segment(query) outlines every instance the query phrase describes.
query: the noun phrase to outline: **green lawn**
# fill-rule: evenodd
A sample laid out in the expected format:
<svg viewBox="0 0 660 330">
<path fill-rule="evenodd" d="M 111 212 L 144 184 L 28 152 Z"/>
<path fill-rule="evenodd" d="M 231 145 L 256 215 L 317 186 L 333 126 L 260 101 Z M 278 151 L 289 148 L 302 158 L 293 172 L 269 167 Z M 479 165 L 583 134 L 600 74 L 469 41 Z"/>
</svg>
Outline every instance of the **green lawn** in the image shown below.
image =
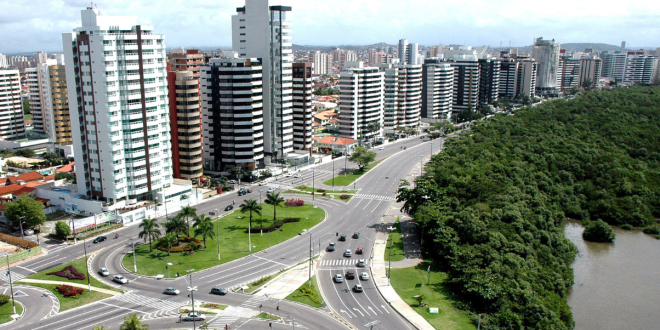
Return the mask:
<svg viewBox="0 0 660 330">
<path fill-rule="evenodd" d="M 277 273 L 277 274 L 270 275 L 262 278 L 249 284 L 248 283 L 249 289 L 245 290 L 244 293 L 251 293 L 258 289 L 259 288 L 272 279 L 276 276 L 280 274 L 281 273 Z"/>
<path fill-rule="evenodd" d="M 167 252 L 158 250 L 154 247 L 153 252 L 149 252 L 149 244 L 145 244 L 136 248 L 137 268 L 139 274 L 148 275 L 162 274 L 168 276 L 166 265 L 167 261 L 173 263 L 169 270 L 170 277 L 175 277 L 175 273 L 186 274 L 186 270 L 193 269 L 198 271 L 237 259 L 268 248 L 269 240 L 266 232 L 251 235 L 252 241 L 252 252 L 248 251 L 248 237 L 247 230 L 249 219 L 249 213 L 243 214 L 237 208 L 235 212 L 214 222 L 217 233 L 219 225 L 221 261 L 218 261 L 218 246 L 215 238 L 207 240 L 207 248 L 203 248 L 191 255 L 180 253 L 173 253 L 168 257 Z M 305 229 L 309 229 L 324 220 L 325 213 L 321 208 L 315 208 L 311 205 L 305 205 L 300 207 L 286 207 L 277 209 L 277 218 L 292 217 L 298 217 L 302 220 L 297 223 L 288 223 L 283 226 L 281 231 L 270 232 L 270 246 L 275 245 L 299 234 Z M 263 227 L 269 226 L 272 222 L 273 216 L 273 209 L 271 205 L 261 204 L 263 208 Z M 133 254 L 127 254 L 123 260 L 124 267 L 133 271 Z M 256 228 L 260 227 L 260 215 L 253 214 L 252 226 Z"/>
<path fill-rule="evenodd" d="M 343 174 L 339 175 L 334 178 L 334 186 L 348 186 L 381 162 L 387 158 L 385 158 L 374 162 L 367 166 L 362 170 L 357 169 L 350 171 L 345 175 Z M 332 178 L 323 182 L 324 184 L 329 185 L 333 185 L 333 180 Z"/>
<path fill-rule="evenodd" d="M 391 269 L 391 285 L 403 300 L 407 303 L 431 324 L 435 329 L 452 329 L 469 330 L 476 329 L 475 325 L 471 323 L 467 313 L 454 307 L 454 302 L 453 295 L 446 288 L 444 283 L 447 279 L 447 274 L 439 271 L 431 270 L 431 285 L 427 285 L 427 274 L 428 262 L 424 262 L 417 266 L 409 268 L 395 269 Z M 424 301 L 428 303 L 429 307 L 435 307 L 439 308 L 440 314 L 430 314 L 427 307 L 416 307 L 418 304 L 414 297 L 421 294 L 425 297 Z"/>
<path fill-rule="evenodd" d="M 47 273 L 55 272 L 61 270 L 67 266 L 72 265 L 80 272 L 87 276 L 85 259 L 84 257 L 75 260 L 71 262 L 60 265 L 30 276 L 26 277 L 28 279 L 48 280 L 53 281 L 58 281 L 75 283 L 87 285 L 87 278 L 80 280 L 70 280 L 66 278 L 55 275 L 47 275 Z M 95 287 L 112 290 L 119 292 L 123 291 L 109 286 L 97 280 L 93 276 L 89 276 L 90 284 Z M 90 273 L 98 271 L 98 269 L 93 269 L 89 268 Z M 88 244 L 92 244 L 91 242 Z"/>
<path fill-rule="evenodd" d="M 323 189 L 317 187 L 314 189 L 311 187 L 302 185 L 300 186 L 295 187 L 295 189 L 303 191 L 312 192 L 316 191 L 318 196 L 319 195 L 323 193 L 322 192 L 318 192 L 319 189 Z M 340 193 L 352 194 L 356 192 L 358 190 L 325 190 L 325 192 L 329 194 L 331 193 L 335 193 L 342 194 Z"/>
<path fill-rule="evenodd" d="M 300 296 L 303 292 L 303 288 L 308 288 L 308 280 L 295 291 L 285 298 L 288 300 L 299 302 L 317 308 L 323 307 L 320 303 L 317 303 L 311 299 L 307 296 Z M 312 276 L 312 280 L 311 281 L 312 285 L 311 290 L 320 302 L 323 300 L 318 288 L 316 280 L 316 276 Z"/>
<path fill-rule="evenodd" d="M 50 291 L 59 299 L 60 305 L 60 312 L 95 302 L 99 300 L 107 298 L 111 296 L 111 295 L 94 291 L 89 292 L 86 287 L 84 293 L 76 298 L 70 297 L 64 297 L 62 294 L 55 290 L 56 285 L 50 284 L 32 283 L 27 284 L 31 286 L 40 287 L 46 289 Z"/>
<path fill-rule="evenodd" d="M 10 316 L 14 314 L 13 311 L 13 305 L 11 299 L 7 302 L 7 303 L 1 306 L 0 307 L 0 324 L 4 324 L 5 323 L 13 320 L 14 319 Z M 16 308 L 16 314 L 21 315 L 23 309 L 21 304 L 17 303 L 15 304 Z"/>
<path fill-rule="evenodd" d="M 253 317 L 257 318 L 273 320 L 280 320 L 281 318 L 277 316 L 264 312 L 261 313 Z"/>
<path fill-rule="evenodd" d="M 384 253 L 385 253 L 385 260 L 386 262 L 390 261 L 390 245 L 391 247 L 391 261 L 400 261 L 405 259 L 405 254 L 402 239 L 400 224 L 398 218 L 396 222 L 393 226 L 395 229 L 390 234 L 391 237 L 388 238 L 388 243 Z"/>
</svg>

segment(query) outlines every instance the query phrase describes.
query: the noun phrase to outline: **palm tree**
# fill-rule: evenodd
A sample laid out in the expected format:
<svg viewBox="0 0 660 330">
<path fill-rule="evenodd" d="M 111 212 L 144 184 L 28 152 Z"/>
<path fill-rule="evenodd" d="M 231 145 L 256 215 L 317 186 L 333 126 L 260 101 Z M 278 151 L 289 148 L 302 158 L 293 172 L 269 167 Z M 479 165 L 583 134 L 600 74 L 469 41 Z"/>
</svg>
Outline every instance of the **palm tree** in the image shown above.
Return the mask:
<svg viewBox="0 0 660 330">
<path fill-rule="evenodd" d="M 139 226 L 139 227 L 144 228 L 139 233 L 139 238 L 143 238 L 145 242 L 149 239 L 150 251 L 151 252 L 153 251 L 152 246 L 152 240 L 155 240 L 159 238 L 161 234 L 159 227 L 159 223 L 158 225 L 155 220 L 150 218 L 145 218 L 147 219 L 143 219 Z"/>
<path fill-rule="evenodd" d="M 249 226 L 252 227 L 251 224 L 253 216 L 253 212 L 257 214 L 261 215 L 261 213 L 262 207 L 253 199 L 249 199 L 244 201 L 244 202 L 245 203 L 240 205 L 240 211 L 241 213 L 250 212 Z"/>
<path fill-rule="evenodd" d="M 141 317 L 138 317 L 136 313 L 132 314 L 130 314 L 126 317 L 125 318 L 123 323 L 120 327 L 120 330 L 148 330 L 150 326 L 146 324 L 141 321 Z"/>
<path fill-rule="evenodd" d="M 178 215 L 185 219 L 189 229 L 190 225 L 189 222 L 190 218 L 195 219 L 197 218 L 196 208 L 189 206 L 185 206 L 187 207 L 183 207 L 181 211 Z"/>
<path fill-rule="evenodd" d="M 168 256 L 172 255 L 171 254 L 171 247 L 178 242 L 178 239 L 175 233 L 172 232 L 167 234 L 161 239 L 164 242 L 168 249 Z"/>
<path fill-rule="evenodd" d="M 107 327 L 105 325 L 97 326 L 99 325 L 94 325 L 93 330 L 109 330 L 109 328 L 105 328 Z"/>
<path fill-rule="evenodd" d="M 203 237 L 204 247 L 205 248 L 207 247 L 206 240 L 208 236 L 211 240 L 215 236 L 213 223 L 210 218 L 206 217 L 206 214 L 200 215 L 195 223 L 196 228 L 195 231 L 195 237 L 200 235 Z"/>
<path fill-rule="evenodd" d="M 269 204 L 273 206 L 274 215 L 273 222 L 275 222 L 276 218 L 276 211 L 277 207 L 283 208 L 283 204 L 285 201 L 283 197 L 281 197 L 279 192 L 275 193 L 271 193 L 267 194 L 267 199 L 266 197 L 265 203 Z"/>
<path fill-rule="evenodd" d="M 185 234 L 189 231 L 188 228 L 189 228 L 186 222 L 181 218 L 181 213 L 165 223 L 166 233 Z"/>
</svg>

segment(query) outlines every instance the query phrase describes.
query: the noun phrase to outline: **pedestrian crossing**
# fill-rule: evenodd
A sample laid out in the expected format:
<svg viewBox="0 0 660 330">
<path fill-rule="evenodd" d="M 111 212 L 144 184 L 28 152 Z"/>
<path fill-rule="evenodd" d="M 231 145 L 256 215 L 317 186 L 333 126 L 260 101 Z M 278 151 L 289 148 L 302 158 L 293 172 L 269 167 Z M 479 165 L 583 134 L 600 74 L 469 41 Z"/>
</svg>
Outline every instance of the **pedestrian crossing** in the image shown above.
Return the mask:
<svg viewBox="0 0 660 330">
<path fill-rule="evenodd" d="M 122 302 L 135 304 L 136 305 L 148 307 L 160 310 L 170 310 L 178 308 L 184 305 L 184 303 L 162 300 L 164 299 L 158 299 L 134 293 L 127 293 L 129 294 L 119 295 L 112 298 L 113 299 Z"/>
<path fill-rule="evenodd" d="M 269 299 L 268 297 L 260 296 L 253 296 L 253 297 L 241 304 L 240 307 L 249 308 L 259 308 L 259 306 Z"/>
<path fill-rule="evenodd" d="M 233 316 L 227 315 L 219 315 L 212 319 L 209 323 L 209 329 L 225 329 L 225 326 L 230 325 L 234 322 L 238 320 L 240 317 Z"/>
<path fill-rule="evenodd" d="M 142 319 L 145 320 L 151 320 L 161 318 L 172 317 L 172 318 L 176 317 L 177 318 L 181 315 L 178 310 L 178 308 L 170 310 L 162 310 L 142 315 Z"/>
<path fill-rule="evenodd" d="M 337 259 L 335 260 L 321 260 L 319 264 L 319 266 L 356 266 L 357 264 L 357 259 Z M 368 267 L 369 263 L 369 261 L 365 259 L 365 263 L 366 263 L 365 267 Z"/>
<path fill-rule="evenodd" d="M 26 277 L 26 275 L 17 272 L 12 270 L 11 273 L 11 281 L 13 282 L 17 281 Z M 9 283 L 9 279 L 8 272 L 6 269 L 2 269 L 1 271 L 0 269 L 0 280 Z"/>
<path fill-rule="evenodd" d="M 378 195 L 366 194 L 357 194 L 354 196 L 354 200 L 356 198 L 368 199 L 379 200 L 387 201 L 391 201 L 395 200 L 395 197 L 391 196 Z"/>
</svg>

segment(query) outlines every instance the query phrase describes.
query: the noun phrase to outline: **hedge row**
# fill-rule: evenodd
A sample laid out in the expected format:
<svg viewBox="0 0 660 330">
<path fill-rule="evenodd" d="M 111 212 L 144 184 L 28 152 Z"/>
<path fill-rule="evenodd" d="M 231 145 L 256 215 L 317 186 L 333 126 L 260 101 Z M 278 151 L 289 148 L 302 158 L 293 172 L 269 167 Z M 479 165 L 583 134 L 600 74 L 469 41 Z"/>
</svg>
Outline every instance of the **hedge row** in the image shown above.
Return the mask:
<svg viewBox="0 0 660 330">
<path fill-rule="evenodd" d="M 289 217 L 285 218 L 275 220 L 270 226 L 269 226 L 261 228 L 261 227 L 254 226 L 250 228 L 250 233 L 259 233 L 262 231 L 268 231 L 281 228 L 285 223 L 287 223 L 300 222 L 301 218 L 297 217 Z"/>
<path fill-rule="evenodd" d="M 193 242 L 200 246 L 201 242 L 201 241 L 193 237 L 179 237 L 178 242 L 177 244 L 172 246 L 170 250 L 170 252 L 178 252 L 189 251 L 190 249 L 190 245 L 180 246 L 178 245 L 181 243 L 188 243 Z M 160 250 L 165 252 L 169 251 L 167 246 L 164 242 L 159 240 L 156 246 L 158 250 Z"/>
</svg>

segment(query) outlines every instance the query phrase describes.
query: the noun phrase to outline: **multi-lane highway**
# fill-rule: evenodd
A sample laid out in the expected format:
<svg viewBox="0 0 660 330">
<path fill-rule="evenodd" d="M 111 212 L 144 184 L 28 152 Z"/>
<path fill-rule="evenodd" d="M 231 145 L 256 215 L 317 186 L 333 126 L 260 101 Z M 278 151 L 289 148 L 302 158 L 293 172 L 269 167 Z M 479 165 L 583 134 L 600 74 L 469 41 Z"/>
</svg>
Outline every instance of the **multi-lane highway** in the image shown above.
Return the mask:
<svg viewBox="0 0 660 330">
<path fill-rule="evenodd" d="M 315 198 L 315 204 L 326 211 L 327 219 L 306 234 L 247 257 L 194 273 L 191 280 L 200 290 L 194 293 L 195 300 L 224 304 L 237 307 L 235 316 L 218 316 L 210 319 L 212 327 L 219 328 L 229 323 L 234 328 L 240 325 L 241 329 L 264 328 L 264 323 L 243 317 L 259 309 L 283 317 L 282 321 L 273 324 L 273 329 L 291 327 L 294 318 L 297 327 L 315 329 L 338 329 L 343 325 L 326 310 L 317 310 L 294 303 L 233 293 L 224 296 L 210 295 L 210 288 L 216 286 L 228 288 L 252 281 L 302 262 L 309 257 L 310 234 L 315 254 L 337 239 L 336 233 L 347 234 L 347 242 L 337 242 L 337 251 L 323 254 L 318 267 L 318 281 L 330 311 L 357 327 L 375 320 L 382 322 L 373 329 L 413 329 L 383 299 L 371 281 L 349 280 L 337 285 L 331 280 L 332 275 L 352 270 L 358 274 L 368 269 L 373 240 L 381 226 L 382 214 L 387 210 L 403 177 L 420 164 L 420 156 L 429 157 L 432 145 L 426 140 L 414 138 L 388 145 L 382 150 L 377 150 L 378 159 L 388 158 L 355 183 L 359 192 L 349 203 L 325 198 Z M 100 244 L 89 244 L 88 253 L 100 250 L 91 261 L 90 273 L 106 266 L 112 275 L 121 274 L 130 280 L 128 284 L 119 285 L 110 281 L 111 277 L 95 277 L 109 285 L 118 286 L 131 292 L 85 306 L 80 309 L 43 319 L 47 307 L 36 308 L 29 306 L 26 316 L 12 326 L 13 329 L 89 329 L 96 324 L 104 324 L 114 327 L 129 313 L 136 312 L 145 316 L 152 329 L 191 328 L 192 324 L 178 324 L 178 308 L 191 302 L 185 293 L 178 296 L 167 296 L 162 293 L 165 287 L 172 286 L 184 291 L 188 285 L 184 278 L 159 280 L 130 273 L 121 265 L 121 259 L 131 248 L 130 237 L 136 237 L 137 226 L 129 226 L 118 230 L 120 239 L 111 239 Z M 83 247 L 79 244 L 74 246 L 52 245 L 48 255 L 24 263 L 11 270 L 15 280 L 83 256 Z M 312 186 L 312 174 L 316 186 L 322 186 L 321 182 L 332 177 L 332 163 L 317 165 L 313 175 L 310 169 L 299 171 L 300 177 L 279 178 L 268 185 L 283 190 L 302 184 Z M 235 194 L 227 194 L 196 206 L 199 214 L 223 209 L 234 200 L 240 202 Z M 365 249 L 363 256 L 342 257 L 343 250 L 349 249 L 355 252 L 358 247 Z M 344 169 L 344 159 L 335 160 L 335 174 Z M 258 189 L 268 189 L 264 187 L 253 187 L 253 193 L 240 198 L 258 198 Z M 355 265 L 358 258 L 367 259 L 367 267 L 358 269 Z M 360 281 L 365 292 L 355 293 L 350 289 Z M 440 141 L 436 140 L 433 148 L 435 153 L 440 150 Z M 311 196 L 295 195 L 311 203 Z M 360 239 L 350 238 L 354 232 L 360 232 Z M 43 298 L 40 305 L 49 305 Z M 348 168 L 356 167 L 348 161 Z"/>
</svg>

